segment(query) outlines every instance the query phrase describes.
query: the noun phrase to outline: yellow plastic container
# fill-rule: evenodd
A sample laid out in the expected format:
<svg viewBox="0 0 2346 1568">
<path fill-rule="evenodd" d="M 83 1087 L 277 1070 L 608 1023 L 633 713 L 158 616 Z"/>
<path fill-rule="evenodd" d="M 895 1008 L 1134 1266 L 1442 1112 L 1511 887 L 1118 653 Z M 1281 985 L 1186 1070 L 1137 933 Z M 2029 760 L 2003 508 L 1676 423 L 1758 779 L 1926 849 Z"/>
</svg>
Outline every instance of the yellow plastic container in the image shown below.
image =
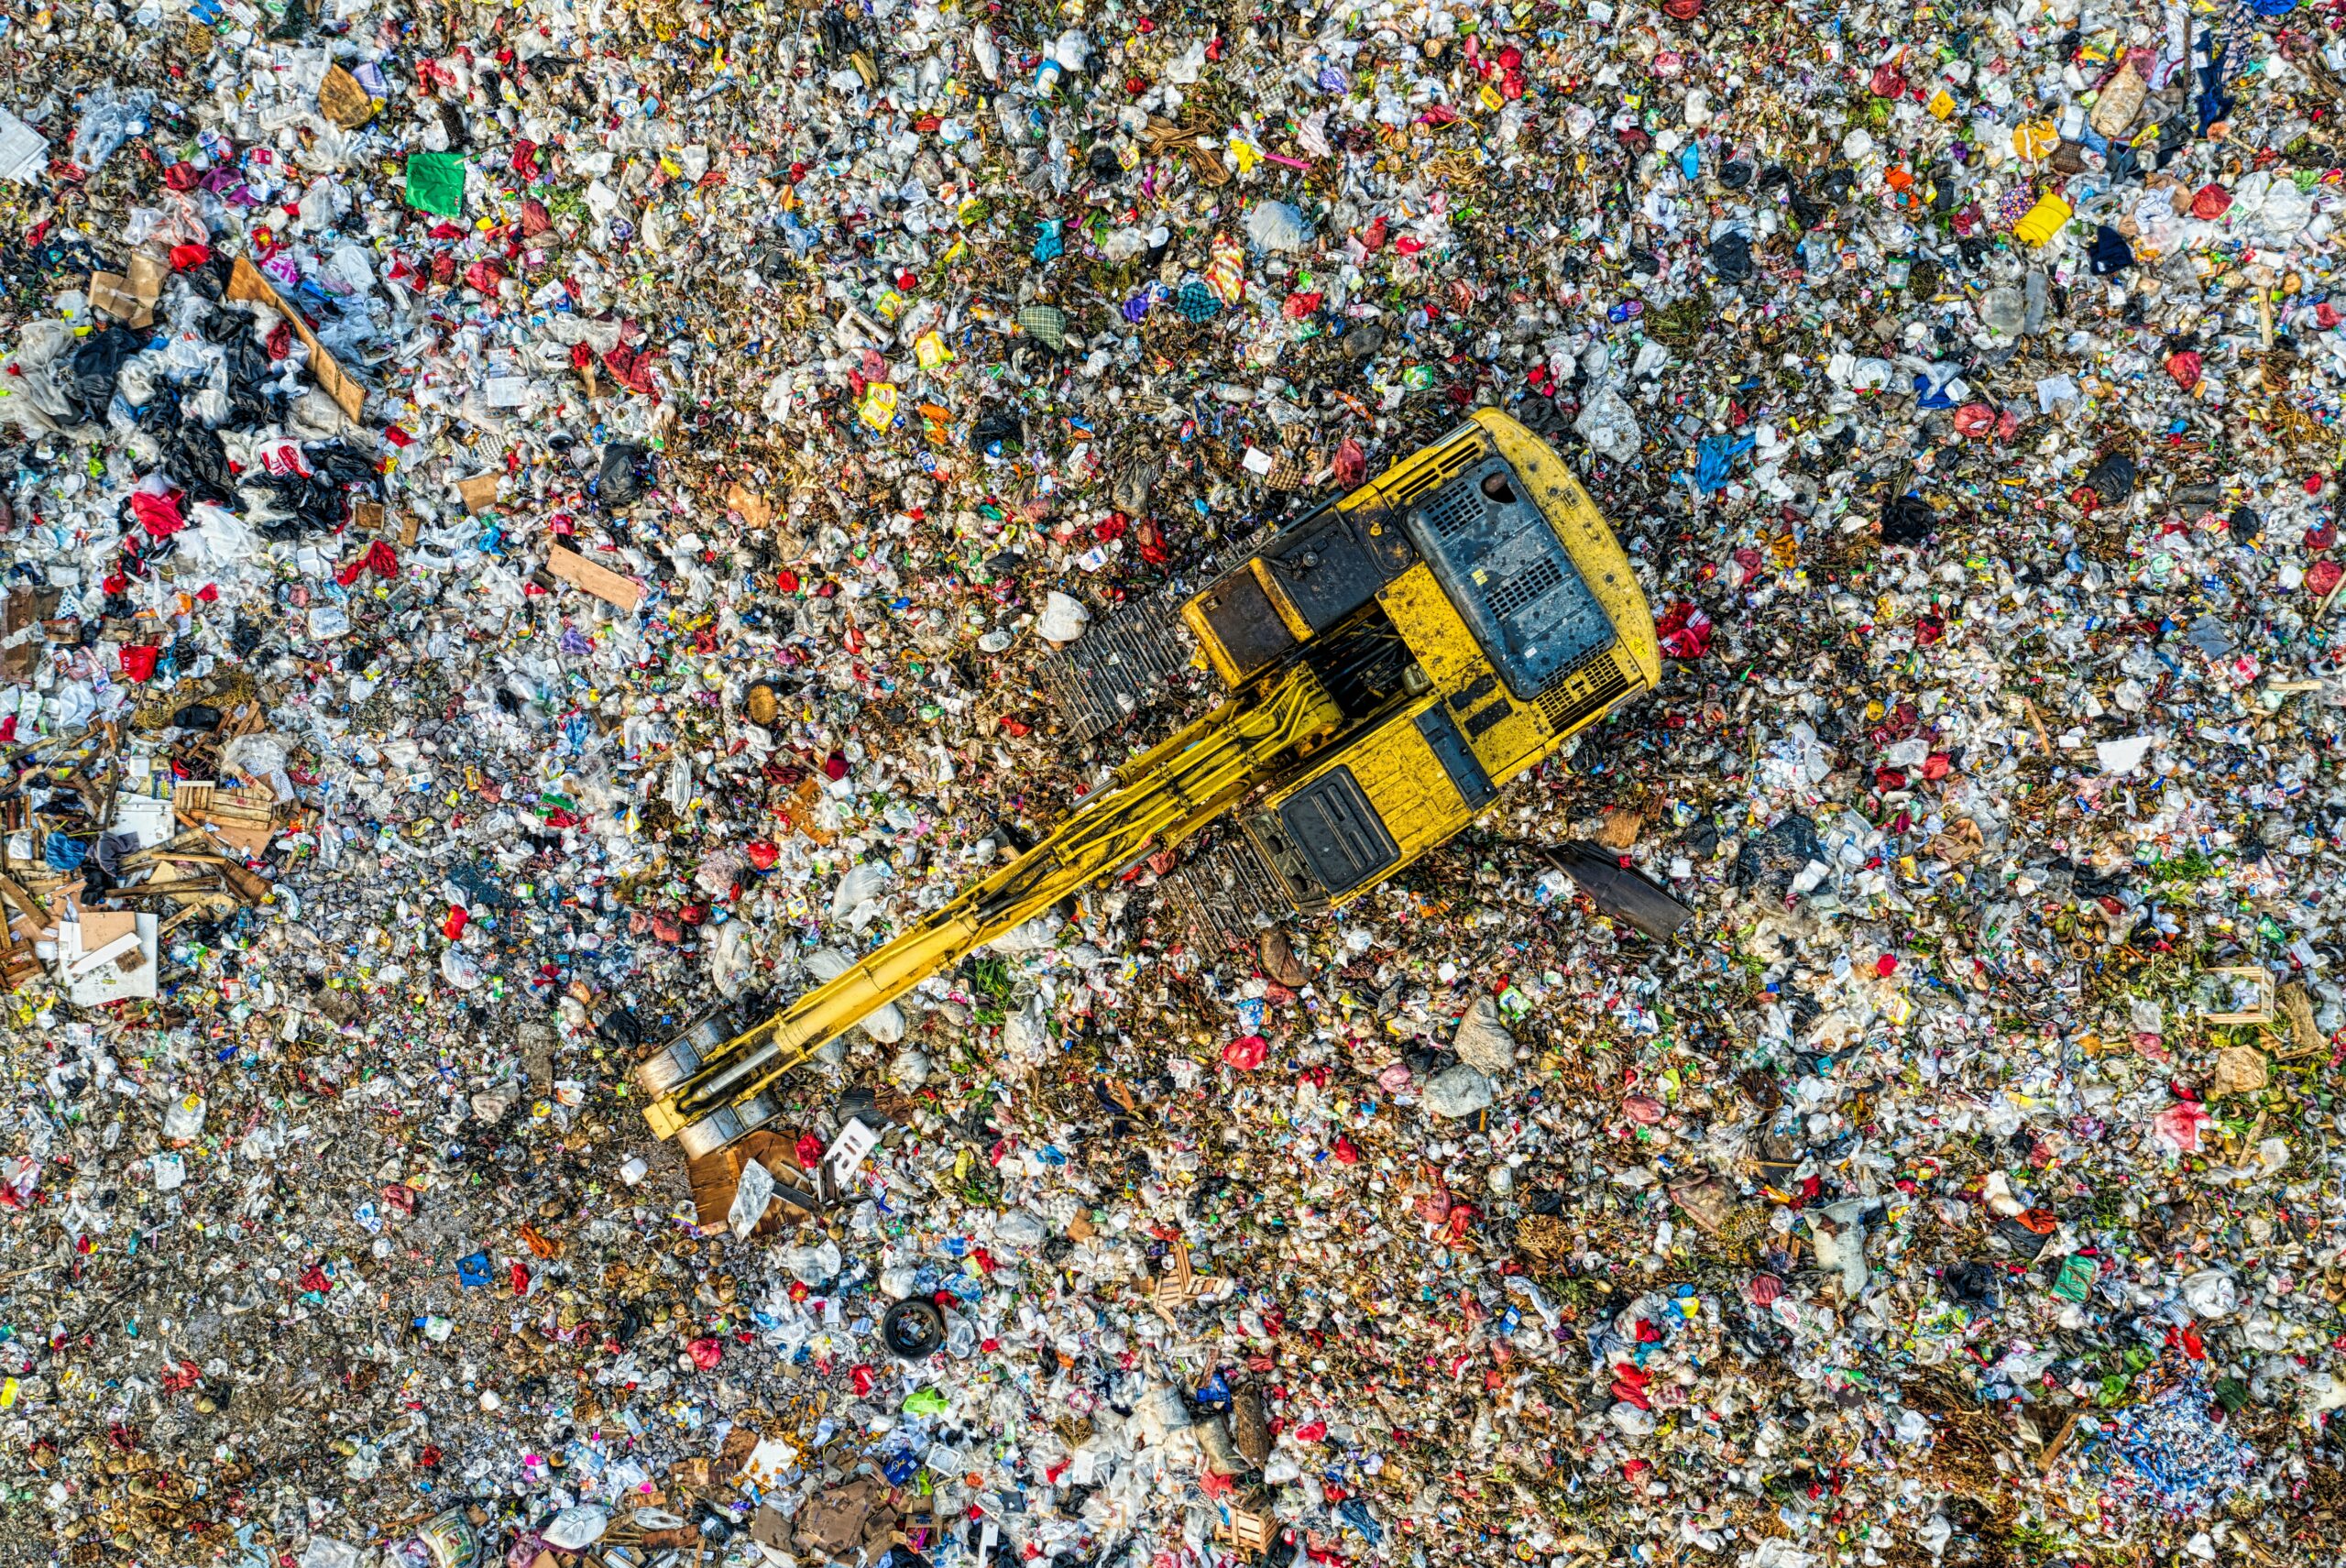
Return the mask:
<svg viewBox="0 0 2346 1568">
<path fill-rule="evenodd" d="M 2046 193 L 2017 222 L 2012 232 L 2016 237 L 2032 245 L 2041 247 L 2053 239 L 2072 215 L 2074 209 L 2058 196 Z"/>
<path fill-rule="evenodd" d="M 2012 131 L 2012 145 L 2014 152 L 2023 159 L 2038 160 L 2047 157 L 2059 146 L 2060 138 L 2055 123 L 2050 119 L 2025 121 Z"/>
</svg>

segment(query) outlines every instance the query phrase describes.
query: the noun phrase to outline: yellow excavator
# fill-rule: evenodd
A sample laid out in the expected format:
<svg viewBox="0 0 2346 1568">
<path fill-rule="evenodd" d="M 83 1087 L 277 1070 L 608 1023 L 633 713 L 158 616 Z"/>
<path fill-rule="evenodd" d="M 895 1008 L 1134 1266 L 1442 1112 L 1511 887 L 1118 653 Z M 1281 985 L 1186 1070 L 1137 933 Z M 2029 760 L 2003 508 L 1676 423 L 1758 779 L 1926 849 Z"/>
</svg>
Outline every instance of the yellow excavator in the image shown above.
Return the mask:
<svg viewBox="0 0 2346 1568">
<path fill-rule="evenodd" d="M 745 1027 L 733 1010 L 714 1009 L 652 1050 L 632 1069 L 653 1133 L 699 1159 L 779 1119 L 779 1081 L 825 1044 L 908 990 L 1093 884 L 1180 850 L 1161 882 L 1189 912 L 1200 936 L 1235 938 L 1274 919 L 1336 908 L 1450 839 L 1574 733 L 1661 677 L 1654 620 L 1621 546 L 1564 461 L 1529 428 L 1487 408 L 1378 477 L 1278 529 L 1158 624 L 1093 632 L 1058 674 L 1078 732 L 1108 729 L 1157 691 L 1183 636 L 1226 692 L 1213 708 L 1129 762 L 1042 840 L 829 981 Z"/>
</svg>

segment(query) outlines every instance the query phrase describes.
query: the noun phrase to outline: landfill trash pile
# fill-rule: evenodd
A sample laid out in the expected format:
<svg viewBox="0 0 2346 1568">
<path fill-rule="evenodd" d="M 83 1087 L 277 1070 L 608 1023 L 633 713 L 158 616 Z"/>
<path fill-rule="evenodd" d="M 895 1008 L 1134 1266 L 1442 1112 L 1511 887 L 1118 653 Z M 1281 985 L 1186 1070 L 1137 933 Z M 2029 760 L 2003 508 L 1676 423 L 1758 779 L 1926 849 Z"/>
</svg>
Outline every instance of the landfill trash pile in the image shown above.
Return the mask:
<svg viewBox="0 0 2346 1568">
<path fill-rule="evenodd" d="M 2338 480 L 2346 457 L 2346 7 L 2337 1 L 1903 6 L 1565 0 L 1267 8 L 298 0 L 0 6 L 0 1561 L 289 1568 L 970 1568 L 1469 1563 L 1841 1565 L 2332 1563 L 2346 1528 L 2346 959 Z M 1487 408 L 1545 435 L 1613 522 L 1656 620 L 1663 679 L 1501 794 L 1479 826 L 1338 911 L 1215 944 L 1174 918 L 1151 859 L 877 1011 L 779 1085 L 786 1124 L 691 1163 L 647 1133 L 629 1067 L 707 1009 L 803 994 L 1004 861 L 1213 694 L 1192 672 L 1099 728 L 1069 722 L 1058 662 L 1196 590 L 1233 552 Z M 1663 937 L 1591 896 L 1626 867 L 1694 912 Z"/>
</svg>

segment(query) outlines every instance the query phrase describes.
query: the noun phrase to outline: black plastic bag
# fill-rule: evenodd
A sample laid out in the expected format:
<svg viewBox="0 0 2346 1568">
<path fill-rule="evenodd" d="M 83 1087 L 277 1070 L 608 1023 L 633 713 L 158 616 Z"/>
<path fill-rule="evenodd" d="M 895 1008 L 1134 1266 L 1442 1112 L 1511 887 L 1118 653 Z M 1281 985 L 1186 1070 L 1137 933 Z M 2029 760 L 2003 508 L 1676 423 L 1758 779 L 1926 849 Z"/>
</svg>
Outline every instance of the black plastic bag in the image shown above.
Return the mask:
<svg viewBox="0 0 2346 1568">
<path fill-rule="evenodd" d="M 2135 258 L 2125 238 L 2107 224 L 2099 226 L 2089 249 L 2090 269 L 2095 277 L 2107 277 L 2133 266 Z"/>
<path fill-rule="evenodd" d="M 348 520 L 349 492 L 355 489 L 372 498 L 380 496 L 380 481 L 372 461 L 337 442 L 303 448 L 303 457 L 312 473 L 258 477 L 258 482 L 271 490 L 280 505 L 295 513 L 299 523 L 290 526 L 282 521 L 263 527 L 270 538 L 296 538 L 304 533 L 331 532 L 342 527 Z"/>
<path fill-rule="evenodd" d="M 232 269 L 231 263 L 225 258 L 215 253 L 203 262 L 181 271 L 179 275 L 198 296 L 216 305 L 223 300 Z"/>
<path fill-rule="evenodd" d="M 252 318 L 236 310 L 215 311 L 199 327 L 205 339 L 224 348 L 226 364 L 226 390 L 230 406 L 228 424 L 240 429 L 273 421 L 269 386 L 274 375 L 272 363 L 252 333 Z"/>
<path fill-rule="evenodd" d="M 135 411 L 135 423 L 140 431 L 155 437 L 167 445 L 179 422 L 179 393 L 167 384 L 157 386 L 148 400 Z"/>
<path fill-rule="evenodd" d="M 599 505 L 606 510 L 620 510 L 635 503 L 643 494 L 650 478 L 650 455 L 647 449 L 633 443 L 613 442 L 604 447 L 596 484 L 596 492 Z"/>
<path fill-rule="evenodd" d="M 379 473 L 373 460 L 337 441 L 304 448 L 304 459 L 317 477 L 336 486 L 359 488 L 371 497 L 380 497 Z"/>
<path fill-rule="evenodd" d="M 310 476 L 289 474 L 280 476 L 253 475 L 255 481 L 272 493 L 279 506 L 293 514 L 292 520 L 280 519 L 262 525 L 264 536 L 278 540 L 294 539 L 309 533 L 333 532 L 347 520 L 341 488 Z"/>
<path fill-rule="evenodd" d="M 1739 283 L 1749 279 L 1753 272 L 1749 237 L 1739 231 L 1730 231 L 1712 242 L 1709 247 L 1710 258 L 1722 280 L 1731 283 Z"/>
<path fill-rule="evenodd" d="M 181 420 L 164 443 L 161 456 L 162 466 L 193 500 L 236 510 L 236 479 L 219 435 L 194 420 Z"/>
<path fill-rule="evenodd" d="M 1918 496 L 1905 495 L 1893 498 L 1885 503 L 1880 521 L 1880 538 L 1883 544 L 1912 545 L 1924 542 L 1936 528 L 1938 518 L 1930 503 Z"/>
<path fill-rule="evenodd" d="M 1999 1303 L 2001 1271 L 1990 1262 L 1964 1261 L 1949 1265 L 1941 1276 L 1941 1287 L 1949 1299 L 1961 1303 L 1994 1309 Z"/>
<path fill-rule="evenodd" d="M 2083 484 L 2103 506 L 2121 506 L 2130 499 L 2137 479 L 2137 467 L 2132 457 L 2121 452 L 2114 452 L 2105 455 L 2085 477 Z"/>
<path fill-rule="evenodd" d="M 141 350 L 147 340 L 142 334 L 126 329 L 103 329 L 93 332 L 73 349 L 68 363 L 67 389 L 79 406 L 82 422 L 102 418 L 115 397 L 121 365 Z"/>
</svg>

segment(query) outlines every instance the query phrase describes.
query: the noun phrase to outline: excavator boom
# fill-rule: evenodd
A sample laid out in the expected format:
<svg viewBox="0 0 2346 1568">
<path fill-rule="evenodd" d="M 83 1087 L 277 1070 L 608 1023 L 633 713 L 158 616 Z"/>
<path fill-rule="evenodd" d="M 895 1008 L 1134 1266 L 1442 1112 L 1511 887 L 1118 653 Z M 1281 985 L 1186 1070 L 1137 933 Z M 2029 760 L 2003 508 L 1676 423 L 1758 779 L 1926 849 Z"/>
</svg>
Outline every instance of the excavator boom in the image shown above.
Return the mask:
<svg viewBox="0 0 2346 1568">
<path fill-rule="evenodd" d="M 949 970 L 966 956 L 1106 875 L 1124 870 L 1147 854 L 1177 845 L 1222 815 L 1262 775 L 1278 754 L 1335 729 L 1343 716 L 1309 670 L 1299 666 L 1269 702 L 1219 707 L 1120 770 L 1115 784 L 1093 796 L 1035 847 L 839 974 L 747 1030 L 709 1048 L 690 1030 L 637 1066 L 635 1084 L 652 1099 L 645 1114 L 657 1136 L 676 1137 L 690 1158 L 713 1151 L 768 1123 L 779 1110 L 768 1091 L 824 1045 L 930 975 Z"/>
</svg>

